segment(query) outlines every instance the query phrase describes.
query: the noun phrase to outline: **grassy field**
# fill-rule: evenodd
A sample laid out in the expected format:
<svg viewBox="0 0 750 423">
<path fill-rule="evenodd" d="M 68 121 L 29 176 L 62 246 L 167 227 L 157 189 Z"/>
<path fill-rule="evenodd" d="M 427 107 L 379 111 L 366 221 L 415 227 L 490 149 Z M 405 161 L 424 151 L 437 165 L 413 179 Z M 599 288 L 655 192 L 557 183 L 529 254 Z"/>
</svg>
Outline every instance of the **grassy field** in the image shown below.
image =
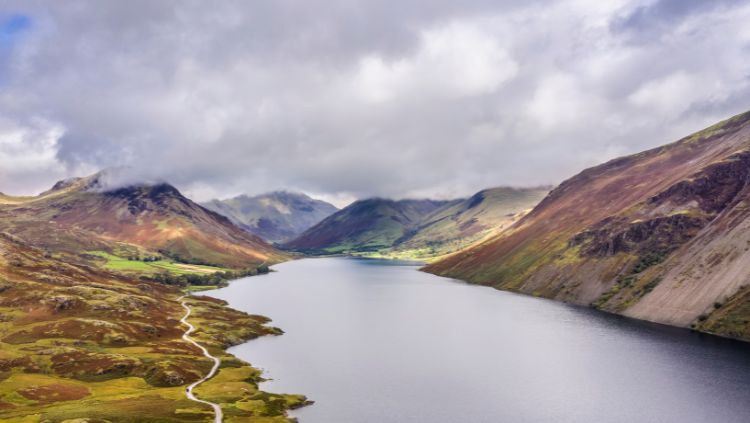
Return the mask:
<svg viewBox="0 0 750 423">
<path fill-rule="evenodd" d="M 0 307 L 0 315 L 4 317 L 0 323 L 0 422 L 64 422 L 82 418 L 113 422 L 212 422 L 211 409 L 185 399 L 184 386 L 205 374 L 212 364 L 196 349 L 180 339 L 183 329 L 177 321 L 184 312 L 175 300 L 178 294 L 160 293 L 154 300 L 119 288 L 113 290 L 76 288 L 57 292 L 57 296 L 77 297 L 73 308 L 55 313 L 42 306 L 35 308 Z M 223 361 L 219 373 L 195 392 L 200 397 L 221 404 L 227 422 L 288 422 L 286 410 L 306 404 L 305 396 L 273 394 L 259 390 L 261 371 L 224 352 L 226 347 L 260 336 L 281 334 L 280 330 L 267 325 L 268 319 L 228 309 L 223 302 L 206 298 L 189 298 L 194 315 L 189 321 L 197 327 L 195 338 Z M 97 310 L 96 304 L 109 304 L 111 308 L 103 314 Z M 26 291 L 36 292 L 31 284 Z"/>
<path fill-rule="evenodd" d="M 143 273 L 143 264 L 159 264 L 122 260 L 111 255 L 97 254 L 102 260 L 102 268 L 92 267 L 87 257 L 61 259 L 0 233 L 0 334 L 0 422 L 68 423 L 88 421 L 121 423 L 212 422 L 213 414 L 210 407 L 185 399 L 185 386 L 205 375 L 212 365 L 200 350 L 180 338 L 186 329 L 179 321 L 185 312 L 178 299 L 184 294 L 178 287 L 139 280 L 127 275 Z M 286 411 L 306 403 L 304 396 L 267 393 L 260 390 L 261 371 L 225 352 L 227 347 L 261 336 L 281 334 L 281 330 L 268 325 L 269 319 L 232 310 L 224 302 L 206 297 L 188 297 L 193 313 L 189 322 L 197 327 L 193 337 L 223 361 L 219 373 L 196 390 L 196 395 L 221 404 L 227 422 L 290 423 Z M 104 261 L 124 272 L 113 273 L 104 270 Z"/>
<path fill-rule="evenodd" d="M 162 259 L 151 261 L 133 260 L 121 257 L 102 251 L 89 251 L 88 254 L 98 257 L 104 260 L 103 267 L 109 270 L 120 272 L 128 272 L 142 274 L 150 274 L 162 272 L 167 272 L 179 275 L 184 274 L 208 274 L 227 270 L 223 268 L 209 266 L 178 263 Z"/>
</svg>

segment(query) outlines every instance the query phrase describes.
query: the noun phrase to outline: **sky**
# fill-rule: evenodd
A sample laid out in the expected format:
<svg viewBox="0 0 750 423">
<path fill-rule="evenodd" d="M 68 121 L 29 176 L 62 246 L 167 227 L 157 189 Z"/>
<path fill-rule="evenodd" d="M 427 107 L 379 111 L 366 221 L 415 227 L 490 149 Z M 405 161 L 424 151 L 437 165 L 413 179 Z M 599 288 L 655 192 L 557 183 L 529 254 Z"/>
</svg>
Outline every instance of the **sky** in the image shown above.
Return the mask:
<svg viewBox="0 0 750 423">
<path fill-rule="evenodd" d="M 750 107 L 750 2 L 734 0 L 461 0 L 307 0 L 201 1 L 183 0 L 75 1 L 0 0 L 0 191 L 14 195 L 39 193 L 63 178 L 90 174 L 104 168 L 126 166 L 129 181 L 165 179 L 197 201 L 281 189 L 302 191 L 341 205 L 353 199 L 374 196 L 456 198 L 496 185 L 532 186 L 558 183 L 592 165 L 673 141 Z"/>
</svg>

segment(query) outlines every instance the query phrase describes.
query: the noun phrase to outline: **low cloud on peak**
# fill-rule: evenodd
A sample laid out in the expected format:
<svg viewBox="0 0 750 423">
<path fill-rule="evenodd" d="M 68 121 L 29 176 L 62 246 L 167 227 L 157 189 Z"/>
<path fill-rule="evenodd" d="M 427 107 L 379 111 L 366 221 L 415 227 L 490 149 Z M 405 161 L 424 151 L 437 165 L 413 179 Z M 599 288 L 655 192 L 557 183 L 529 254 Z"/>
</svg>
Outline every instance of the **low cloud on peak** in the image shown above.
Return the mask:
<svg viewBox="0 0 750 423">
<path fill-rule="evenodd" d="M 196 200 L 285 189 L 307 192 L 338 203 L 371 196 L 448 198 L 468 195 L 482 188 L 501 185 L 527 186 L 556 183 L 588 166 L 622 155 L 668 142 L 750 107 L 750 63 L 745 59 L 750 48 L 750 5 L 726 0 L 711 5 L 690 1 L 494 1 L 440 2 L 412 0 L 397 3 L 373 1 L 335 3 L 275 1 L 202 3 L 181 1 L 110 3 L 91 1 L 54 2 L 10 0 L 0 6 L 0 33 L 13 26 L 13 42 L 0 41 L 0 191 L 17 194 L 40 192 L 64 177 L 87 175 L 106 167 L 128 166 L 135 180 L 168 180 Z M 23 17 L 25 24 L 9 24 L 11 17 Z M 648 33 L 648 44 L 638 38 Z"/>
</svg>

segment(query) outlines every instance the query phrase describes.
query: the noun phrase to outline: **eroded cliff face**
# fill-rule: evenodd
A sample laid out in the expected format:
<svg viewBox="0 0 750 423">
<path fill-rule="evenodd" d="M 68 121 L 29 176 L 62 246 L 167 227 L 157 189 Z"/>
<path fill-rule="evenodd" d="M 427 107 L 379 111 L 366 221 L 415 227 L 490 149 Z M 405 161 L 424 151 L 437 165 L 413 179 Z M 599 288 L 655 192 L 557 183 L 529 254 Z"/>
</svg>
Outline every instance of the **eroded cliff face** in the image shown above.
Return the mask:
<svg viewBox="0 0 750 423">
<path fill-rule="evenodd" d="M 493 239 L 426 267 L 427 271 L 506 289 L 587 305 L 634 317 L 681 326 L 688 326 L 733 337 L 750 338 L 750 307 L 746 302 L 750 297 L 750 241 L 750 113 L 745 113 L 669 145 L 612 161 L 587 170 L 563 183 L 516 225 Z"/>
</svg>

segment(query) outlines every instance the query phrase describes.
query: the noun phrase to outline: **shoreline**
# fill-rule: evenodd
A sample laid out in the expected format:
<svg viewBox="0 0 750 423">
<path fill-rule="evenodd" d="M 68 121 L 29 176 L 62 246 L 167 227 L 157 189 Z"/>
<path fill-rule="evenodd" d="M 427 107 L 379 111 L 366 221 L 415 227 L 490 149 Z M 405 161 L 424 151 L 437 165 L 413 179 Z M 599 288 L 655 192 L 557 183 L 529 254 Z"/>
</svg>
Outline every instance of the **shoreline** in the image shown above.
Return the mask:
<svg viewBox="0 0 750 423">
<path fill-rule="evenodd" d="M 750 344 L 750 339 L 735 337 L 715 332 L 700 329 L 696 327 L 680 326 L 653 320 L 643 319 L 588 305 L 573 302 L 563 301 L 539 295 L 530 294 L 522 291 L 499 288 L 491 285 L 476 283 L 455 277 L 430 272 L 421 267 L 418 271 L 432 275 L 449 279 L 465 284 L 473 286 L 484 287 L 502 292 L 521 295 L 527 297 L 550 301 L 587 310 L 603 313 L 604 314 L 638 322 L 652 324 L 667 328 L 678 329 L 703 335 L 713 336 L 718 338 Z M 385 258 L 382 260 L 391 260 Z"/>
<path fill-rule="evenodd" d="M 714 331 L 704 330 L 699 326 L 687 326 L 675 325 L 659 321 L 639 318 L 585 304 L 559 300 L 552 298 L 532 294 L 521 291 L 500 288 L 490 285 L 472 282 L 467 280 L 452 276 L 430 272 L 425 269 L 431 262 L 440 258 L 440 256 L 422 260 L 413 260 L 401 258 L 396 256 L 382 255 L 370 255 L 366 253 L 361 254 L 341 253 L 336 254 L 308 256 L 302 258 L 333 258 L 337 257 L 350 258 L 365 260 L 379 260 L 395 262 L 413 263 L 420 266 L 418 271 L 441 277 L 455 280 L 470 285 L 486 287 L 499 291 L 512 293 L 534 298 L 539 298 L 564 304 L 572 305 L 586 309 L 593 310 L 607 314 L 641 322 L 646 322 L 672 328 L 684 329 L 693 332 L 701 334 L 714 336 L 725 339 L 746 343 L 750 343 L 750 338 L 742 338 L 729 335 Z"/>
<path fill-rule="evenodd" d="M 257 372 L 255 384 L 259 392 L 269 395 L 287 398 L 291 397 L 292 401 L 288 401 L 284 408 L 283 414 L 286 420 L 292 423 L 298 422 L 292 411 L 312 405 L 316 402 L 309 399 L 303 394 L 273 393 L 262 386 L 273 379 L 264 377 L 265 370 L 233 354 L 230 350 L 235 347 L 251 342 L 266 335 L 275 336 L 280 336 L 284 334 L 283 329 L 273 326 L 273 333 L 267 333 L 259 335 L 253 335 L 236 339 L 238 341 L 219 346 L 223 355 L 232 359 Z M 211 291 L 217 291 L 227 288 L 231 285 L 246 279 L 267 275 L 277 271 L 269 268 L 269 272 L 255 275 L 245 276 L 225 281 L 223 285 L 197 291 L 185 292 L 180 299 L 187 298 L 204 301 L 208 299 L 219 304 L 221 308 L 235 313 L 262 319 L 264 325 L 272 322 L 272 318 L 254 314 L 231 307 L 227 301 L 205 294 Z M 220 373 L 221 367 L 218 367 L 216 374 L 204 379 L 199 383 L 194 383 L 196 388 L 203 382 L 208 383 Z M 295 257 L 287 262 L 309 257 Z M 220 362 L 227 361 L 217 357 L 213 357 Z M 209 317 L 208 323 L 217 321 Z M 217 419 L 215 423 L 223 421 Z M 208 403 L 198 399 L 199 402 Z M 220 404 L 216 404 L 220 408 Z"/>
<path fill-rule="evenodd" d="M 254 365 L 232 353 L 232 349 L 251 342 L 258 338 L 251 338 L 236 344 L 230 345 L 224 349 L 224 353 L 232 356 L 245 363 L 249 366 L 261 372 L 261 379 L 258 383 L 258 388 L 264 392 L 268 392 L 263 385 L 265 385 L 275 380 L 264 376 L 267 370 L 261 367 Z M 267 273 L 243 277 L 226 281 L 225 285 L 211 289 L 191 293 L 190 295 L 196 294 L 214 299 L 218 301 L 227 302 L 223 307 L 243 313 L 248 313 L 244 311 L 236 309 L 230 306 L 229 303 L 222 299 L 206 295 L 204 291 L 219 291 L 248 278 L 268 275 L 278 271 L 269 267 L 269 272 Z M 297 422 L 297 417 L 293 412 L 310 406 L 315 404 L 315 400 L 311 400 L 304 394 L 295 394 L 304 396 L 304 401 L 298 404 L 290 405 L 285 413 L 290 422 Z M 295 256 L 290 260 L 278 264 L 287 263 L 304 259 L 308 259 L 338 257 L 343 258 L 348 257 L 362 259 L 361 257 L 354 257 L 343 255 L 337 255 L 333 256 Z M 284 335 L 282 328 L 278 336 Z M 273 321 L 270 317 L 269 322 Z"/>
<path fill-rule="evenodd" d="M 325 372 L 347 374 L 346 367 L 339 369 L 336 354 L 326 348 L 314 348 L 308 353 L 305 347 L 318 337 L 326 345 L 332 345 L 332 338 L 348 334 L 336 330 L 337 326 L 327 326 L 348 304 L 328 295 L 340 285 L 333 284 L 324 289 L 316 286 L 313 282 L 330 278 L 348 280 L 353 284 L 363 283 L 363 289 L 374 289 L 373 293 L 383 288 L 376 282 L 374 288 L 364 288 L 368 278 L 361 279 L 359 273 L 333 272 L 339 269 L 350 269 L 353 265 L 362 272 L 362 277 L 372 272 L 385 272 L 392 287 L 396 289 L 403 276 L 405 283 L 413 277 L 419 282 L 429 275 L 419 276 L 411 266 L 401 267 L 401 270 L 387 270 L 389 260 L 379 260 L 379 264 L 370 264 L 368 259 L 339 257 L 330 259 L 331 266 L 315 261 L 291 264 L 295 267 L 278 266 L 275 279 L 258 281 L 252 285 L 230 285 L 234 289 L 209 294 L 230 301 L 230 306 L 247 311 L 258 310 L 264 314 L 278 317 L 280 326 L 288 327 L 289 339 L 270 339 L 261 344 L 238 345 L 238 349 L 229 348 L 228 352 L 258 365 L 271 379 L 260 383 L 261 389 L 279 392 L 302 390 L 316 396 L 319 406 L 297 411 L 290 409 L 289 416 L 298 418 L 302 421 L 330 421 L 339 406 L 348 409 L 352 397 L 369 394 L 368 388 L 362 386 L 350 394 L 338 387 L 342 383 L 351 383 L 354 388 L 358 379 L 320 377 Z M 449 304 L 454 291 L 459 299 L 477 297 L 487 301 L 486 305 L 501 305 L 487 310 L 490 316 L 502 316 L 503 303 L 512 310 L 517 304 L 518 310 L 547 311 L 554 315 L 571 316 L 562 326 L 569 326 L 571 333 L 603 332 L 608 339 L 612 333 L 617 340 L 630 345 L 653 345 L 659 348 L 676 348 L 680 345 L 732 350 L 748 348 L 746 343 L 702 333 L 693 333 L 682 328 L 643 321 L 609 313 L 600 313 L 593 308 L 526 295 L 518 297 L 511 291 L 483 291 L 468 293 L 474 286 L 491 288 L 455 279 L 437 276 L 441 280 L 429 279 L 440 284 L 433 289 L 426 284 L 418 283 L 406 285 L 426 290 L 417 291 L 414 298 L 433 298 L 431 291 L 443 297 L 442 304 Z M 543 323 L 546 313 L 537 313 L 541 317 L 539 322 L 527 315 L 531 323 L 509 321 L 499 326 L 513 331 Z M 340 343 L 357 342 L 360 334 L 366 338 L 365 331 L 343 338 Z M 360 368 L 369 355 L 354 354 L 352 360 Z M 383 309 L 378 307 L 366 310 L 374 316 L 379 315 Z M 497 322 L 487 321 L 480 328 L 494 328 Z M 462 342 L 463 336 L 445 339 L 445 342 Z M 443 285 L 464 285 L 466 288 L 447 288 Z M 465 320 L 460 326 L 470 325 L 470 320 Z M 557 327 L 554 321 L 544 327 Z M 318 294 L 314 300 L 306 297 Z M 320 309 L 320 319 L 315 313 Z M 496 300 L 488 297 L 505 298 Z"/>
</svg>

